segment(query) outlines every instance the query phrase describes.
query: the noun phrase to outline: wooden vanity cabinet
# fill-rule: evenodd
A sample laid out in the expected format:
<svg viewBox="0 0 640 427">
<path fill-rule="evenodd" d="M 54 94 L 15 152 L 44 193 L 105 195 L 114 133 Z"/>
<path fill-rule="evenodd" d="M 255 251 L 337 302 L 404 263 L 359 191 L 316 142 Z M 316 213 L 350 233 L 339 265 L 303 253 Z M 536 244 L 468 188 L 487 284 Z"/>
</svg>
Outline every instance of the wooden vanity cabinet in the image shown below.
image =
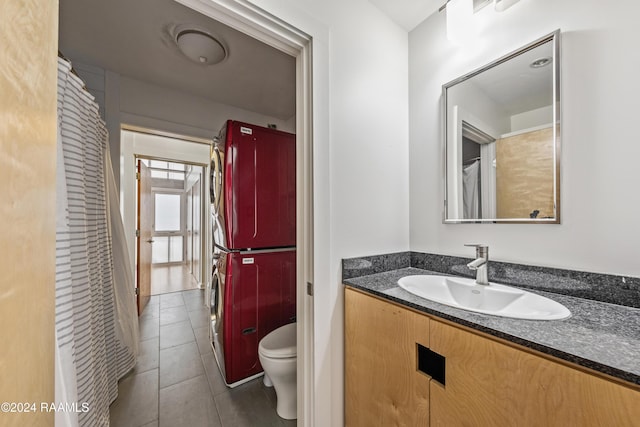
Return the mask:
<svg viewBox="0 0 640 427">
<path fill-rule="evenodd" d="M 569 366 L 432 319 L 430 323 L 431 341 L 431 350 L 446 357 L 446 387 L 434 381 L 430 384 L 431 426 L 445 427 L 456 426 L 560 426 L 564 427 L 613 426 L 640 426 L 640 392 Z"/>
<path fill-rule="evenodd" d="M 514 345 L 481 335 L 454 324 L 408 310 L 346 287 L 345 298 L 346 328 L 345 332 L 346 426 L 367 425 L 398 425 L 444 427 L 467 426 L 516 427 L 539 426 L 585 427 L 594 426 L 640 426 L 640 392 L 637 387 L 625 385 L 588 372 L 577 366 L 534 353 Z M 416 371 L 415 342 L 426 343 L 430 350 L 445 357 L 445 386 Z M 400 401 L 406 405 L 396 406 L 403 392 L 418 394 Z M 383 375 L 368 374 L 368 368 L 383 370 Z M 368 341 L 375 338 L 380 341 L 372 347 Z M 423 392 L 424 381 L 428 382 L 429 392 Z M 363 412 L 370 411 L 372 415 L 368 419 Z M 419 419 L 410 417 L 420 413 Z"/>
<path fill-rule="evenodd" d="M 429 426 L 429 377 L 416 370 L 417 358 L 416 341 L 428 348 L 429 342 L 429 319 L 420 314 L 351 289 L 346 287 L 345 296 L 345 423 L 346 427 L 401 426 Z"/>
</svg>

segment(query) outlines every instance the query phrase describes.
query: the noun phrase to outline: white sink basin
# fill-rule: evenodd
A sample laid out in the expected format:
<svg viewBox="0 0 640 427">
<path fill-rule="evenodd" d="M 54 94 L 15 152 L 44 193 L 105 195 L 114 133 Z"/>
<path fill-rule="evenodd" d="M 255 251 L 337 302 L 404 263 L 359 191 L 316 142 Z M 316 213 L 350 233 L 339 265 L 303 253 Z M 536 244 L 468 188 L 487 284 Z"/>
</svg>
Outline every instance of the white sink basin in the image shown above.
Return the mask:
<svg viewBox="0 0 640 427">
<path fill-rule="evenodd" d="M 447 276 L 425 275 L 415 275 L 401 278 L 398 282 L 400 287 L 417 296 L 439 303 L 471 311 L 505 317 L 538 320 L 556 320 L 568 318 L 571 314 L 569 310 L 561 304 L 548 298 L 519 289 L 499 284 L 479 285 L 472 279 Z"/>
</svg>

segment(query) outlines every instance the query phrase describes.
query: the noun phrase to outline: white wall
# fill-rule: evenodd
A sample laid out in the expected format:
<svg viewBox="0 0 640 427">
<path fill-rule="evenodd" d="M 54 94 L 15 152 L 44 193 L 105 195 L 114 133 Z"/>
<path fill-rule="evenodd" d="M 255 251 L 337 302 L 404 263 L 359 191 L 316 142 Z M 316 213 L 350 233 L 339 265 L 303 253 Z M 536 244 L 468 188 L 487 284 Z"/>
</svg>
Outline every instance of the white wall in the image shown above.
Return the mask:
<svg viewBox="0 0 640 427">
<path fill-rule="evenodd" d="M 343 288 L 341 284 L 341 258 L 408 250 L 409 245 L 408 226 L 408 79 L 407 34 L 366 2 L 351 2 L 348 6 L 339 1 L 331 2 L 330 19 L 332 41 L 330 55 L 330 109 L 331 131 L 330 153 L 331 199 L 331 284 L 335 293 L 329 308 L 332 320 L 330 334 L 332 350 L 332 388 L 331 422 L 315 424 L 338 426 L 343 423 L 343 358 L 343 333 L 344 327 Z M 324 317 L 316 312 L 316 323 Z"/>
<path fill-rule="evenodd" d="M 343 398 L 343 290 L 340 279 L 342 258 L 353 256 L 408 250 L 409 246 L 408 233 L 408 68 L 407 33 L 392 22 L 366 0 L 251 0 L 254 4 L 312 36 L 314 61 L 314 241 L 315 391 L 314 421 L 317 426 L 342 426 L 344 421 Z"/>
<path fill-rule="evenodd" d="M 148 83 L 125 76 L 120 76 L 120 111 L 128 115 L 129 120 L 135 119 L 131 116 L 142 116 L 137 118 L 137 123 L 127 123 L 139 125 L 140 121 L 146 119 L 153 119 L 161 121 L 162 130 L 178 133 L 182 126 L 188 126 L 195 130 L 197 134 L 188 136 L 204 137 L 210 139 L 217 134 L 226 120 L 231 119 L 243 121 L 258 125 L 276 124 L 279 130 L 295 133 L 295 120 L 288 119 L 284 120 L 209 100 L 205 98 Z"/>
<path fill-rule="evenodd" d="M 410 245 L 412 250 L 471 257 L 473 252 L 461 245 L 468 242 L 489 244 L 491 257 L 498 260 L 616 274 L 640 275 L 637 243 L 640 236 L 640 192 L 636 188 L 640 147 L 634 127 L 638 111 L 640 55 L 636 55 L 640 31 L 636 18 L 640 12 L 640 4 L 630 0 L 618 1 L 614 5 L 576 0 L 523 0 L 502 13 L 484 13 L 483 32 L 474 39 L 479 43 L 472 47 L 455 47 L 446 40 L 445 13 L 434 14 L 409 34 L 410 116 Z M 442 224 L 443 178 L 440 103 L 441 85 L 548 33 L 561 28 L 562 116 L 561 225 Z"/>
<path fill-rule="evenodd" d="M 112 72 L 93 65 L 73 61 L 74 66 L 99 104 L 101 115 L 106 122 L 110 135 L 111 156 L 114 161 L 114 174 L 119 185 L 122 178 L 123 159 L 121 155 L 120 124 L 137 126 L 186 136 L 210 139 L 217 135 L 226 120 L 231 119 L 264 126 L 275 124 L 279 130 L 295 133 L 295 117 L 280 119 L 229 105 L 214 102 L 208 99 L 173 89 L 163 87 Z"/>
<path fill-rule="evenodd" d="M 508 133 L 511 129 L 507 112 L 495 101 L 471 81 L 465 81 L 447 90 L 449 102 L 447 106 L 449 110 L 448 114 L 451 119 L 452 115 L 452 109 L 457 106 L 478 119 L 483 123 L 489 126 L 493 133 Z M 487 129 L 479 128 L 485 132 L 492 133 Z M 481 125 L 472 122 L 471 124 L 477 127 Z M 498 135 L 490 135 L 496 137 Z"/>
<path fill-rule="evenodd" d="M 510 121 L 511 124 L 510 129 L 511 132 L 515 132 L 541 126 L 553 126 L 553 106 L 550 105 L 511 116 Z"/>
</svg>

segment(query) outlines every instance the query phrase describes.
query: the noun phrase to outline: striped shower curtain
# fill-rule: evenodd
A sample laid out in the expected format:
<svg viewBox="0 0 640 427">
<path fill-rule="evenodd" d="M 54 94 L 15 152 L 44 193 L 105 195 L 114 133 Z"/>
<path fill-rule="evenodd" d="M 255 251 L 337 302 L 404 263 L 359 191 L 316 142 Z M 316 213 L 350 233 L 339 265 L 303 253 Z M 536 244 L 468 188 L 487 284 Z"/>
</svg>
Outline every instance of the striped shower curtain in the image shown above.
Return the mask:
<svg viewBox="0 0 640 427">
<path fill-rule="evenodd" d="M 131 269 L 126 265 L 119 265 L 114 271 L 114 258 L 120 262 L 128 262 L 128 258 L 120 252 L 125 251 L 123 229 L 117 207 L 118 200 L 109 200 L 108 192 L 115 194 L 107 156 L 107 132 L 93 97 L 83 89 L 83 82 L 71 72 L 71 65 L 63 59 L 58 59 L 58 124 L 56 246 L 56 404 L 71 405 L 76 410 L 56 412 L 56 426 L 109 426 L 109 405 L 117 396 L 117 380 L 134 366 L 137 353 L 138 330 L 131 275 L 122 273 Z"/>
</svg>

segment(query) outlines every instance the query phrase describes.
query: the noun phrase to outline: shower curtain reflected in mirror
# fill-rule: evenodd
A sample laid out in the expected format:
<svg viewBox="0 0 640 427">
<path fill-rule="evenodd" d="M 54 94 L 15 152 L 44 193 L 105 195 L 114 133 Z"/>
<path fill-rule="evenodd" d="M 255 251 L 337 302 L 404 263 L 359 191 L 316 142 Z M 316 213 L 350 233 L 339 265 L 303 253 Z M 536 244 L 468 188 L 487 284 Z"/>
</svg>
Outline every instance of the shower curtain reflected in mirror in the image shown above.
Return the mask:
<svg viewBox="0 0 640 427">
<path fill-rule="evenodd" d="M 463 171 L 463 214 L 465 219 L 482 218 L 482 211 L 480 169 L 480 160 L 474 160 L 471 164 L 464 166 Z"/>
</svg>

